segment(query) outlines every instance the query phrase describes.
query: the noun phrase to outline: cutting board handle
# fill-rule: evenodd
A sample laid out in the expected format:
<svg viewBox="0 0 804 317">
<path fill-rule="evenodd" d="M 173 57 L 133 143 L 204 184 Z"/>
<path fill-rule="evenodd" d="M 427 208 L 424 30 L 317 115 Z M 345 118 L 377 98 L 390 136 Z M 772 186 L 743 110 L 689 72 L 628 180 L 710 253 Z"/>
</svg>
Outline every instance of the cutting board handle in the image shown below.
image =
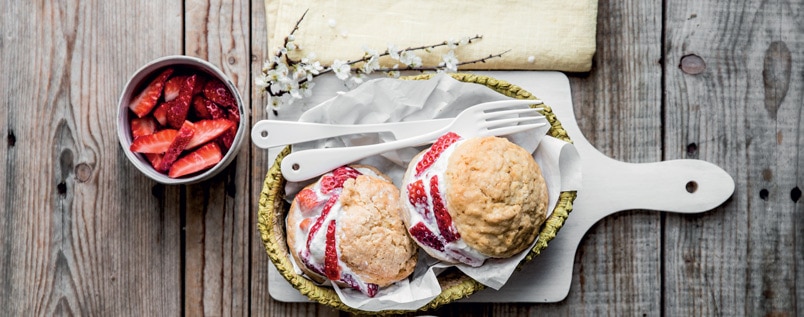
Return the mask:
<svg viewBox="0 0 804 317">
<path fill-rule="evenodd" d="M 597 156 L 584 163 L 584 185 L 581 193 L 590 193 L 593 197 L 585 201 L 600 204 L 601 209 L 611 213 L 622 210 L 643 209 L 685 213 L 697 213 L 710 210 L 720 205 L 732 195 L 735 185 L 731 176 L 719 167 L 707 161 L 687 159 L 673 160 L 651 163 L 627 163 L 611 159 L 602 155 Z"/>
</svg>

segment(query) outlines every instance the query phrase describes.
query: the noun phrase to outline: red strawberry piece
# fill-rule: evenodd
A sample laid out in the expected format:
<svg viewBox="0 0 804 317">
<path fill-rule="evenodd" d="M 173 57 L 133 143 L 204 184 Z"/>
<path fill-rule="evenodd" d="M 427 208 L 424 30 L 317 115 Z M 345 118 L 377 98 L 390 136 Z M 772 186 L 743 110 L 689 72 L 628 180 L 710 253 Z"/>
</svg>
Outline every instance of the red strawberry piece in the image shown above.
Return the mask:
<svg viewBox="0 0 804 317">
<path fill-rule="evenodd" d="M 156 108 L 153 112 L 154 117 L 160 125 L 165 126 L 166 126 L 167 122 L 167 110 L 170 105 L 167 103 L 163 103 L 156 107 Z"/>
<path fill-rule="evenodd" d="M 457 133 L 449 132 L 438 138 L 427 152 L 423 156 L 421 160 L 417 163 L 416 168 L 416 176 L 422 175 L 420 174 L 432 165 L 438 158 L 444 150 L 461 138 Z"/>
<path fill-rule="evenodd" d="M 354 168 L 347 166 L 341 166 L 332 171 L 330 175 L 323 176 L 321 180 L 321 192 L 327 194 L 336 189 L 341 189 L 346 181 L 347 179 L 355 178 L 362 174 Z"/>
<path fill-rule="evenodd" d="M 181 88 L 184 81 L 186 81 L 187 76 L 174 76 L 167 80 L 165 84 L 164 91 L 163 96 L 164 94 L 164 101 L 171 101 L 178 97 Z"/>
<path fill-rule="evenodd" d="M 186 120 L 178 132 L 178 134 L 171 143 L 156 170 L 162 172 L 167 172 L 173 163 L 177 160 L 179 156 L 184 150 L 192 139 L 195 130 L 192 123 Z"/>
<path fill-rule="evenodd" d="M 315 235 L 322 225 L 325 219 L 332 208 L 339 199 L 339 195 L 334 194 L 329 197 L 322 211 L 321 215 L 319 215 L 315 222 L 310 229 L 308 233 L 307 241 L 306 245 L 309 250 L 309 248 L 312 240 Z"/>
<path fill-rule="evenodd" d="M 209 103 L 216 107 L 212 102 L 206 99 L 202 96 L 197 95 L 193 97 L 192 108 L 195 114 L 198 118 L 205 119 L 212 119 L 211 115 L 207 109 L 206 103 Z"/>
<path fill-rule="evenodd" d="M 199 95 L 203 95 L 203 90 L 206 85 L 207 81 L 209 81 L 209 80 L 206 76 L 199 74 L 193 89 L 193 96 Z"/>
<path fill-rule="evenodd" d="M 234 123 L 225 119 L 217 119 L 213 120 L 199 120 L 192 125 L 195 130 L 193 137 L 187 145 L 188 149 L 198 146 L 216 138 L 233 126 L 234 126 Z"/>
<path fill-rule="evenodd" d="M 419 222 L 408 230 L 411 236 L 423 245 L 439 251 L 443 251 L 444 247 L 443 242 L 429 229 L 426 226 L 423 222 Z"/>
<path fill-rule="evenodd" d="M 151 164 L 151 166 L 155 168 L 159 165 L 162 160 L 163 155 L 162 154 L 150 153 L 146 153 L 144 154 Z"/>
<path fill-rule="evenodd" d="M 166 152 L 170 145 L 178 134 L 178 130 L 168 129 L 164 129 L 152 134 L 139 137 L 132 142 L 130 149 L 132 152 L 145 153 L 162 153 Z"/>
<path fill-rule="evenodd" d="M 203 95 L 208 99 L 216 103 L 217 104 L 227 108 L 237 108 L 235 100 L 231 93 L 227 88 L 220 80 L 208 80 L 203 90 Z"/>
<path fill-rule="evenodd" d="M 336 281 L 340 279 L 340 268 L 338 262 L 338 258 L 336 240 L 336 224 L 335 220 L 331 220 L 328 225 L 326 234 L 325 257 L 325 269 L 324 267 L 325 276 L 331 280 Z"/>
<path fill-rule="evenodd" d="M 219 138 L 219 142 L 220 142 L 222 147 L 228 151 L 229 148 L 233 145 L 234 139 L 236 135 L 237 134 L 232 131 L 232 127 L 230 129 L 224 132 Z"/>
<path fill-rule="evenodd" d="M 418 180 L 414 182 L 407 185 L 408 195 L 408 199 L 411 205 L 413 205 L 417 210 L 421 208 L 428 209 L 428 197 L 422 180 Z"/>
<path fill-rule="evenodd" d="M 302 220 L 299 225 L 300 229 L 304 231 L 307 231 L 312 223 L 312 218 L 306 218 Z"/>
<path fill-rule="evenodd" d="M 357 280 L 350 274 L 346 273 L 342 273 L 341 280 L 352 288 L 361 292 L 369 297 L 374 297 L 378 293 L 379 287 L 377 284 L 371 283 L 365 283 L 365 287 L 361 287 L 361 284 L 357 282 Z"/>
<path fill-rule="evenodd" d="M 460 236 L 459 234 L 452 224 L 451 217 L 444 204 L 438 186 L 438 176 L 433 176 L 430 181 L 430 192 L 433 202 L 433 212 L 441 235 L 447 243 L 457 240 Z"/>
<path fill-rule="evenodd" d="M 310 261 L 310 257 L 309 248 L 303 250 L 299 252 L 299 256 L 303 263 L 303 265 L 309 269 L 317 274 L 321 275 L 325 275 L 324 274 L 323 270 L 319 267 L 315 265 Z"/>
<path fill-rule="evenodd" d="M 157 127 L 156 122 L 153 117 L 145 117 L 141 118 L 132 118 L 130 125 L 132 133 L 132 137 L 135 139 L 141 136 L 153 134 L 156 130 Z"/>
<path fill-rule="evenodd" d="M 296 198 L 303 216 L 311 216 L 311 213 L 322 201 L 319 200 L 318 196 L 315 191 L 309 188 L 306 188 L 297 193 Z"/>
<path fill-rule="evenodd" d="M 239 123 L 240 121 L 240 114 L 237 108 L 228 108 L 226 109 L 227 113 L 227 118 L 232 121 L 236 123 Z"/>
<path fill-rule="evenodd" d="M 180 158 L 172 165 L 168 174 L 169 177 L 174 178 L 179 177 L 193 173 L 209 168 L 220 162 L 223 157 L 220 149 L 216 143 L 210 142 L 192 152 L 191 152 Z"/>
<path fill-rule="evenodd" d="M 192 93 L 196 81 L 197 75 L 191 75 L 184 80 L 184 81 L 179 94 L 177 98 L 167 103 L 169 104 L 167 111 L 167 125 L 173 128 L 179 128 L 183 123 L 187 117 L 192 99 Z"/>
<path fill-rule="evenodd" d="M 140 92 L 129 105 L 129 108 L 139 117 L 143 117 L 149 113 L 156 105 L 157 101 L 162 93 L 163 87 L 168 78 L 173 72 L 173 68 L 168 68 L 163 71 Z"/>
</svg>

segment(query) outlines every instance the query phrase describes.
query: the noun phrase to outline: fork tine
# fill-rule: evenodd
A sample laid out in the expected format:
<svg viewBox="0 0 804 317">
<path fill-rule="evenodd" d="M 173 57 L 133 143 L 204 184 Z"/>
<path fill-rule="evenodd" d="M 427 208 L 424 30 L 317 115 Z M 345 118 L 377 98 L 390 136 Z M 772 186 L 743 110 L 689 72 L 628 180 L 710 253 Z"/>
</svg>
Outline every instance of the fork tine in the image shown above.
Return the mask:
<svg viewBox="0 0 804 317">
<path fill-rule="evenodd" d="M 491 129 L 482 134 L 488 136 L 499 136 L 512 134 L 529 130 L 544 126 L 547 123 L 544 122 L 540 123 L 535 123 L 531 124 L 502 127 Z"/>
<path fill-rule="evenodd" d="M 509 125 L 514 126 L 518 123 L 537 123 L 542 122 L 546 118 L 543 116 L 528 116 L 524 117 L 518 117 L 501 119 L 493 120 L 488 120 L 481 126 L 488 128 L 498 127 L 503 126 Z"/>
<path fill-rule="evenodd" d="M 540 116 L 542 115 L 538 113 L 538 110 L 542 110 L 542 108 L 525 108 L 523 109 L 502 110 L 491 112 L 486 112 L 481 115 L 482 118 L 487 119 L 495 118 L 514 115 L 525 114 L 531 113 Z"/>
<path fill-rule="evenodd" d="M 537 104 L 542 104 L 541 100 L 516 99 L 507 100 L 495 101 L 483 103 L 474 106 L 472 107 L 481 110 L 488 110 L 506 108 L 517 106 L 523 106 Z"/>
</svg>

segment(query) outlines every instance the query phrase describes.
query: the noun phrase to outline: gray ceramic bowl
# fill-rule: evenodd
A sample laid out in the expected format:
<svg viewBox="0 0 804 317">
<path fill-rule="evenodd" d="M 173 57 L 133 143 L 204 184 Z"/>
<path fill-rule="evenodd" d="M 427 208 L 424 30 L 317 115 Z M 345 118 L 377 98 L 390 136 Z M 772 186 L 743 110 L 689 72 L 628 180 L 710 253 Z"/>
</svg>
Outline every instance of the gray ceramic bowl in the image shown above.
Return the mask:
<svg viewBox="0 0 804 317">
<path fill-rule="evenodd" d="M 150 178 L 160 183 L 167 184 L 189 184 L 199 182 L 210 178 L 224 169 L 234 160 L 245 137 L 247 115 L 242 100 L 238 91 L 230 79 L 215 66 L 204 60 L 193 57 L 181 55 L 163 57 L 153 60 L 136 71 L 126 84 L 120 96 L 118 104 L 117 129 L 120 144 L 126 156 L 137 169 Z M 173 67 L 177 69 L 188 69 L 201 71 L 212 78 L 217 78 L 230 90 L 236 101 L 241 119 L 237 128 L 237 132 L 230 149 L 224 155 L 221 161 L 214 166 L 204 171 L 176 178 L 171 178 L 167 175 L 156 171 L 142 154 L 131 152 L 130 147 L 133 140 L 130 127 L 130 119 L 133 115 L 128 107 L 130 101 L 154 76 L 157 72 L 167 67 Z"/>
</svg>

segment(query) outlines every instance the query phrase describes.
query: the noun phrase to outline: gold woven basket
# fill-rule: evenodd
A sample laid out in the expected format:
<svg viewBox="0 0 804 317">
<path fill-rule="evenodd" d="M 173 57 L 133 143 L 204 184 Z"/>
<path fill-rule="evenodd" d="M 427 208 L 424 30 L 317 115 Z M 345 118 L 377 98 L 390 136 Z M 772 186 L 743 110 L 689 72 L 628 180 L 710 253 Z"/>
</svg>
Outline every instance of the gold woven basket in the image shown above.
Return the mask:
<svg viewBox="0 0 804 317">
<path fill-rule="evenodd" d="M 345 305 L 332 288 L 320 286 L 295 272 L 289 256 L 285 232 L 285 219 L 289 206 L 284 199 L 285 179 L 281 176 L 280 167 L 282 159 L 290 153 L 290 146 L 286 146 L 279 154 L 266 176 L 260 197 L 258 215 L 258 226 L 264 246 L 269 257 L 283 277 L 302 294 L 314 301 L 348 312 L 357 313 L 367 313 Z M 449 270 L 437 277 L 442 291 L 437 297 L 419 309 L 419 311 L 431 310 L 443 305 L 468 296 L 484 288 L 484 286 L 455 269 Z M 535 245 L 519 265 L 529 261 L 547 247 L 549 241 L 553 239 L 572 210 L 572 203 L 576 196 L 576 191 L 565 191 L 560 194 L 557 204 L 549 218 L 544 222 Z M 463 82 L 484 85 L 506 96 L 519 99 L 536 99 L 532 94 L 519 87 L 504 81 L 485 76 L 455 72 L 451 77 Z M 543 112 L 551 126 L 547 134 L 566 142 L 572 142 L 549 106 L 541 105 L 545 108 Z M 410 80 L 424 80 L 432 78 L 433 74 L 425 74 L 402 78 Z M 377 313 L 386 314 L 408 313 L 414 311 L 388 310 Z"/>
</svg>

